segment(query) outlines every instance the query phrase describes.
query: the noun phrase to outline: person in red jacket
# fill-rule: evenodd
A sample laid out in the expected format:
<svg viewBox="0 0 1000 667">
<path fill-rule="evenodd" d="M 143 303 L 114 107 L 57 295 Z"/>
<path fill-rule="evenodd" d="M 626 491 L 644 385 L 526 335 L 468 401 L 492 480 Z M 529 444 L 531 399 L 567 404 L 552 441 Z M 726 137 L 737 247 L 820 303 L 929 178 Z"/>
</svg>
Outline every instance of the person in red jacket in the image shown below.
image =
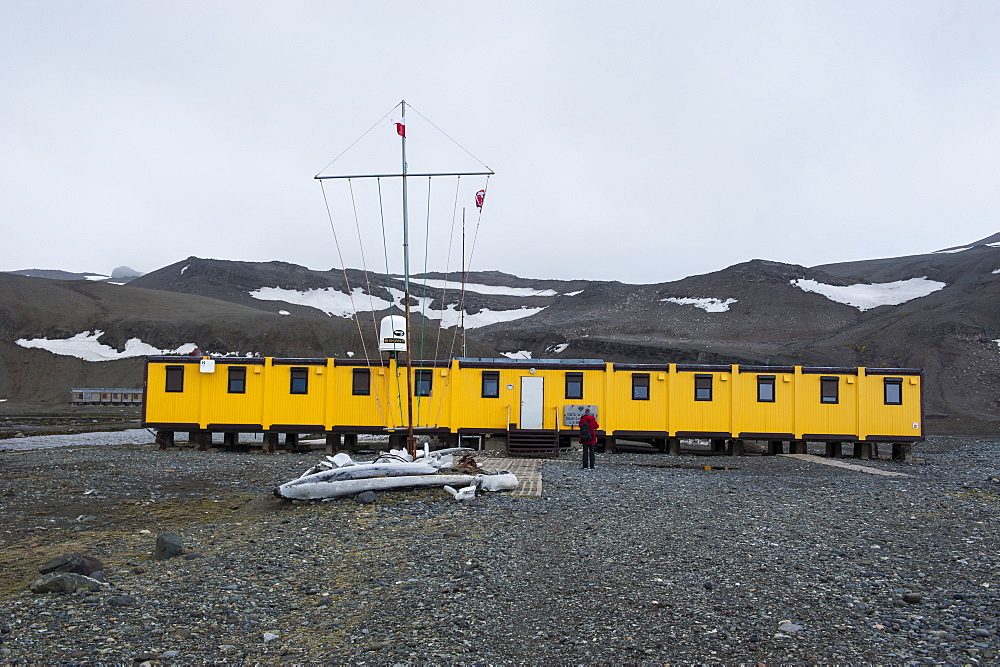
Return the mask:
<svg viewBox="0 0 1000 667">
<path fill-rule="evenodd" d="M 580 431 L 579 440 L 583 448 L 583 463 L 582 467 L 585 469 L 593 469 L 595 464 L 595 447 L 597 440 L 597 432 L 599 425 L 597 421 L 591 414 L 590 409 L 586 409 L 578 424 Z"/>
</svg>

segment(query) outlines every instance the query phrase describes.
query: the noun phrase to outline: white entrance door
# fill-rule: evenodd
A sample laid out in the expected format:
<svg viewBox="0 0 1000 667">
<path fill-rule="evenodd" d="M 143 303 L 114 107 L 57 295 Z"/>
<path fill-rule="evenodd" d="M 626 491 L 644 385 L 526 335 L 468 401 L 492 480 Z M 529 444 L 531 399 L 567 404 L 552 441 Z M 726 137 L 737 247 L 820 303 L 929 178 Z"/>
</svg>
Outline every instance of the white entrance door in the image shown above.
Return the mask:
<svg viewBox="0 0 1000 667">
<path fill-rule="evenodd" d="M 543 393 L 544 377 L 521 377 L 521 396 L 520 429 L 543 429 Z"/>
</svg>

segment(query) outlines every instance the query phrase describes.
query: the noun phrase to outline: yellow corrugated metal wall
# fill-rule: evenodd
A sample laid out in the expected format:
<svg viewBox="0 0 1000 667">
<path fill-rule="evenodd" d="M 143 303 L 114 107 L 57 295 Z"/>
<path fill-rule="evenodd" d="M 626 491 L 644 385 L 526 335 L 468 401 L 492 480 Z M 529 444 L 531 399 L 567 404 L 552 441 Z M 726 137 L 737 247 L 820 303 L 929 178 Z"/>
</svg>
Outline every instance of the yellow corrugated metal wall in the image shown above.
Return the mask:
<svg viewBox="0 0 1000 667">
<path fill-rule="evenodd" d="M 865 417 L 863 421 L 865 434 L 871 436 L 922 436 L 923 432 L 921 401 L 921 377 L 917 375 L 894 374 L 890 375 L 865 373 L 864 382 L 866 389 L 862 405 L 862 412 Z M 890 378 L 900 380 L 902 401 L 900 405 L 886 405 L 885 400 L 885 381 Z"/>
<path fill-rule="evenodd" d="M 685 371 L 676 371 L 670 397 L 671 403 L 670 416 L 673 431 L 713 432 L 731 432 L 732 392 L 732 372 L 708 371 Z M 695 400 L 695 384 L 697 376 L 711 376 L 712 400 Z"/>
<path fill-rule="evenodd" d="M 797 413 L 801 416 L 800 431 L 798 435 L 814 434 L 823 435 L 857 435 L 858 399 L 859 376 L 842 374 L 835 372 L 825 372 L 821 374 L 811 373 L 802 373 L 797 376 Z M 838 401 L 834 403 L 822 403 L 821 398 L 821 384 L 824 377 L 837 377 L 838 393 Z"/>
<path fill-rule="evenodd" d="M 732 381 L 733 395 L 733 435 L 743 433 L 794 433 L 795 419 L 795 405 L 794 374 L 790 372 L 734 372 Z M 774 377 L 774 400 L 770 402 L 758 401 L 758 377 Z"/>
</svg>

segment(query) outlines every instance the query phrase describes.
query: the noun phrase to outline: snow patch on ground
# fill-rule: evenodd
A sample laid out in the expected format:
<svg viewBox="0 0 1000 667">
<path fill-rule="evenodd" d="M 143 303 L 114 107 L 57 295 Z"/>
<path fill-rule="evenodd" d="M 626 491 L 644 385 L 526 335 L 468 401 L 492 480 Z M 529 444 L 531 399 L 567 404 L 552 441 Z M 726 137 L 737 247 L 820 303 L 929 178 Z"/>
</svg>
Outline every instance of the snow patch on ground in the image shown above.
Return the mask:
<svg viewBox="0 0 1000 667">
<path fill-rule="evenodd" d="M 855 307 L 862 311 L 885 305 L 896 305 L 928 295 L 945 287 L 946 283 L 930 280 L 924 277 L 886 283 L 860 284 L 845 286 L 836 286 L 824 284 L 813 280 L 801 279 L 791 280 L 791 284 L 807 292 L 817 293 L 833 301 Z"/>
<path fill-rule="evenodd" d="M 526 350 L 511 352 L 500 352 L 501 355 L 511 359 L 531 359 L 532 357 L 531 352 Z"/>
<path fill-rule="evenodd" d="M 464 290 L 482 294 L 523 297 L 539 296 L 544 297 L 556 296 L 557 292 L 550 289 L 539 290 L 532 288 L 524 288 L 497 286 L 467 283 Z M 445 289 L 449 291 L 460 292 L 462 288 L 461 282 L 432 279 L 411 279 L 411 290 L 414 283 L 436 289 Z"/>
<path fill-rule="evenodd" d="M 108 276 L 96 274 L 85 274 L 85 280 L 96 281 L 106 280 L 110 277 Z"/>
<path fill-rule="evenodd" d="M 972 248 L 972 246 L 968 246 L 970 247 L 965 247 L 953 249 L 935 251 L 933 254 L 946 254 L 962 252 L 968 250 Z"/>
<path fill-rule="evenodd" d="M 664 302 L 670 302 L 682 305 L 690 305 L 704 310 L 707 312 L 723 312 L 728 311 L 731 304 L 739 302 L 732 298 L 724 300 L 713 298 L 679 298 L 669 297 L 660 300 Z"/>
<path fill-rule="evenodd" d="M 997 343 L 998 346 L 1000 346 L 1000 339 L 992 341 L 996 343 Z M 5 398 L 4 400 L 6 400 Z"/>
<path fill-rule="evenodd" d="M 347 351 L 346 353 L 348 357 L 354 357 L 355 355 L 356 354 L 352 351 Z"/>
<path fill-rule="evenodd" d="M 190 265 L 186 265 L 180 270 L 180 274 L 183 275 Z"/>
<path fill-rule="evenodd" d="M 290 315 L 290 311 L 280 310 L 278 312 L 279 315 Z"/>
<path fill-rule="evenodd" d="M 562 294 L 564 295 L 562 296 L 575 296 L 580 294 L 585 290 L 577 290 L 577 291 Z"/>
<path fill-rule="evenodd" d="M 1000 274 L 1000 269 L 997 269 L 993 271 L 992 274 Z"/>
<path fill-rule="evenodd" d="M 122 352 L 97 341 L 105 332 L 96 329 L 93 333 L 85 331 L 67 339 L 50 340 L 45 338 L 31 339 L 17 339 L 16 344 L 25 348 L 43 349 L 55 354 L 74 357 L 87 361 L 97 362 L 152 355 L 177 354 L 188 354 L 198 347 L 192 343 L 184 344 L 174 350 L 161 350 L 143 342 L 137 338 L 128 339 Z"/>
<path fill-rule="evenodd" d="M 993 247 L 1000 247 L 1000 242 L 995 242 L 993 243 L 989 243 L 985 244 L 986 246 Z"/>
<path fill-rule="evenodd" d="M 550 347 L 546 349 L 546 353 L 547 352 L 554 354 L 560 354 L 568 348 L 569 344 L 567 343 L 561 343 L 563 344 L 558 344 Z"/>
</svg>

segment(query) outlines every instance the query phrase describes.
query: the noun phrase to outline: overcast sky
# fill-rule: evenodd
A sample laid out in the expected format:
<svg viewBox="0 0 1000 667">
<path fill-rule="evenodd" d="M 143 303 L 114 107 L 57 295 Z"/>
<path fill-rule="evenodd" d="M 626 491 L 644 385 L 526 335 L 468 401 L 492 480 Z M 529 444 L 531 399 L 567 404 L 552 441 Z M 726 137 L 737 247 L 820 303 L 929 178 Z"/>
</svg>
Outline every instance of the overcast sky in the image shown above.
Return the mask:
<svg viewBox="0 0 1000 667">
<path fill-rule="evenodd" d="M 433 179 L 428 212 L 427 179 L 409 179 L 411 268 L 439 270 L 460 268 L 462 207 L 466 208 L 467 248 L 472 270 L 498 270 L 526 277 L 657 283 L 760 258 L 807 265 L 926 252 L 983 238 L 1000 230 L 1000 2 L 845 1 L 463 2 L 188 2 L 0 0 L 0 212 L 5 237 L 0 270 L 46 268 L 107 273 L 120 264 L 145 272 L 194 256 L 253 261 L 282 260 L 322 270 L 343 265 L 402 272 L 400 181 L 325 181 L 325 195 L 314 174 L 398 173 L 401 164 L 392 108 L 404 99 L 422 114 L 407 113 L 410 172 L 495 170 L 480 221 L 472 198 L 485 179 Z M 372 131 L 332 165 L 324 167 L 371 127 Z"/>
</svg>

